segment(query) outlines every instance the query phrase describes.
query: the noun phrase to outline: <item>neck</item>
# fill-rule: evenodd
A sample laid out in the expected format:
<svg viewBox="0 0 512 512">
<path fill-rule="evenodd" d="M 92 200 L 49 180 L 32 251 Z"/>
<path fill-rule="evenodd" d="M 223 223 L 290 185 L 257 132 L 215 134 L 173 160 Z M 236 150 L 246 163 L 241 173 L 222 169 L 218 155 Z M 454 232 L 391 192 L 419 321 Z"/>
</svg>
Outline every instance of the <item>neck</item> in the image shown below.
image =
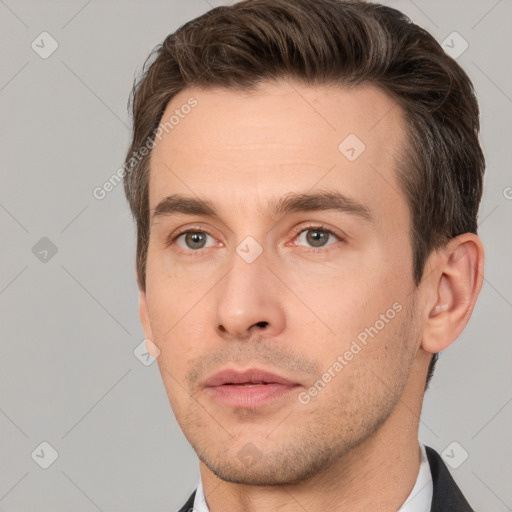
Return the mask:
<svg viewBox="0 0 512 512">
<path fill-rule="evenodd" d="M 388 418 L 373 434 L 348 452 L 343 457 L 309 480 L 298 484 L 267 486 L 253 486 L 226 482 L 218 478 L 201 462 L 200 471 L 205 496 L 210 512 L 219 512 L 227 510 L 243 510 L 249 512 L 276 510 L 284 512 L 311 510 L 329 510 L 357 512 L 376 510 L 383 512 L 396 512 L 411 493 L 418 475 L 421 457 L 418 441 L 418 430 L 424 390 L 409 382 L 397 404 Z"/>
</svg>

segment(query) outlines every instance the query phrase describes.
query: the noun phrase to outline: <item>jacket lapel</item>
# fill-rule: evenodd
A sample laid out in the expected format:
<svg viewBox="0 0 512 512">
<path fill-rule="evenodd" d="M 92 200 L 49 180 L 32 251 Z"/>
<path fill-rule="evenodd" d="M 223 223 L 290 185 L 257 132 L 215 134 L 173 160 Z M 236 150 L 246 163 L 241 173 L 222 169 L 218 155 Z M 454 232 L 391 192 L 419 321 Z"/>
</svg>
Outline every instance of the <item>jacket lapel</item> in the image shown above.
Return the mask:
<svg viewBox="0 0 512 512">
<path fill-rule="evenodd" d="M 191 495 L 187 501 L 183 506 L 178 512 L 195 512 L 195 509 L 193 508 L 196 491 L 195 489 L 194 491 Z"/>
<path fill-rule="evenodd" d="M 432 476 L 433 484 L 433 494 L 431 512 L 475 512 L 465 498 L 452 477 L 448 469 L 442 459 L 437 452 L 426 445 L 426 451 Z"/>
</svg>

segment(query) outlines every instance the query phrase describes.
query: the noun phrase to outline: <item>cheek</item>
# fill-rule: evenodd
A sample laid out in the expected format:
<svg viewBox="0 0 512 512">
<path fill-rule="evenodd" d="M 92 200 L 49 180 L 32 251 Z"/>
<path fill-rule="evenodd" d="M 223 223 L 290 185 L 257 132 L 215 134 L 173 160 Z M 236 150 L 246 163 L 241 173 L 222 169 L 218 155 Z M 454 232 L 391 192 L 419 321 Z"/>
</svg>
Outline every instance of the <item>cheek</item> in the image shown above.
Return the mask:
<svg viewBox="0 0 512 512">
<path fill-rule="evenodd" d="M 395 303 L 395 308 L 383 309 L 379 315 L 370 315 L 365 327 L 357 331 L 353 336 L 343 337 L 336 346 L 331 345 L 331 353 L 327 358 L 325 352 L 322 357 L 325 370 L 336 374 L 332 385 L 320 399 L 325 401 L 326 406 L 332 400 L 338 403 L 340 411 L 346 410 L 356 415 L 358 410 L 367 406 L 367 410 L 377 409 L 385 404 L 391 404 L 401 393 L 406 383 L 415 354 L 415 340 L 418 334 L 404 305 Z M 338 362 L 338 367 L 332 366 Z"/>
<path fill-rule="evenodd" d="M 291 324 L 303 327 L 304 349 L 308 351 L 311 358 L 319 361 L 326 372 L 341 357 L 343 370 L 334 373 L 347 377 L 354 371 L 354 378 L 361 371 L 361 367 L 367 366 L 379 374 L 393 375 L 409 356 L 411 340 L 411 320 L 408 312 L 410 296 L 408 287 L 404 281 L 400 284 L 393 274 L 388 275 L 381 273 L 364 278 L 331 278 L 328 286 L 304 282 L 299 296 L 307 297 L 308 312 L 301 302 L 291 314 Z M 308 339 L 317 341 L 312 344 L 307 343 Z"/>
<path fill-rule="evenodd" d="M 358 274 L 354 271 L 348 272 L 344 269 L 337 272 L 329 272 L 328 274 L 307 272 L 289 274 L 286 280 L 290 288 L 294 293 L 289 295 L 288 304 L 288 310 L 290 314 L 290 326 L 301 326 L 313 334 L 326 340 L 333 340 L 338 344 L 343 344 L 343 340 L 348 341 L 371 322 L 375 322 L 381 312 L 391 306 L 392 302 L 383 289 L 383 284 L 379 282 L 378 277 L 366 272 Z"/>
<path fill-rule="evenodd" d="M 192 274 L 185 277 L 178 277 L 171 273 L 172 265 L 167 264 L 165 256 L 151 257 L 151 250 L 148 255 L 148 260 L 146 272 L 146 296 L 151 319 L 153 334 L 155 338 L 166 339 L 176 330 L 194 307 L 202 307 L 198 303 L 200 297 L 206 293 L 207 289 L 206 283 L 196 280 Z"/>
<path fill-rule="evenodd" d="M 157 278 L 148 271 L 146 283 L 146 297 L 149 313 L 153 340 L 160 351 L 158 361 L 162 375 L 167 386 L 174 386 L 175 382 L 171 376 L 181 381 L 183 370 L 186 366 L 186 360 L 190 355 L 191 349 L 186 341 L 194 339 L 194 333 L 190 331 L 194 326 L 189 324 L 188 319 L 193 311 L 195 302 L 192 298 L 188 299 L 185 292 L 177 287 L 171 285 L 167 280 Z"/>
</svg>

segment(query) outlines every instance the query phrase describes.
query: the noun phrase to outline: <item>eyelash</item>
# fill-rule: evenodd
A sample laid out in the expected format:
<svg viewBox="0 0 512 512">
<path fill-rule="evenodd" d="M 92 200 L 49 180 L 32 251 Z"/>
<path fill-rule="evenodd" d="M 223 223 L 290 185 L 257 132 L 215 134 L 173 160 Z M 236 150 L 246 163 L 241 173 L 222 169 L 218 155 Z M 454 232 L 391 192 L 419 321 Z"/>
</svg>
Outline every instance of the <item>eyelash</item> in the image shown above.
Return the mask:
<svg viewBox="0 0 512 512">
<path fill-rule="evenodd" d="M 315 231 L 313 230 L 321 231 L 336 238 L 340 241 L 344 241 L 344 238 L 325 226 L 320 224 L 313 224 L 315 225 L 302 226 L 294 231 L 294 240 L 305 231 Z M 203 233 L 215 238 L 208 230 L 193 227 L 189 227 L 169 237 L 168 246 L 175 245 L 178 238 L 184 234 L 195 233 Z M 203 253 L 202 249 L 195 250 L 178 248 L 180 252 L 190 257 L 199 256 Z M 326 246 L 317 248 L 311 247 L 304 251 L 308 253 L 319 253 L 328 251 L 331 244 Z"/>
</svg>

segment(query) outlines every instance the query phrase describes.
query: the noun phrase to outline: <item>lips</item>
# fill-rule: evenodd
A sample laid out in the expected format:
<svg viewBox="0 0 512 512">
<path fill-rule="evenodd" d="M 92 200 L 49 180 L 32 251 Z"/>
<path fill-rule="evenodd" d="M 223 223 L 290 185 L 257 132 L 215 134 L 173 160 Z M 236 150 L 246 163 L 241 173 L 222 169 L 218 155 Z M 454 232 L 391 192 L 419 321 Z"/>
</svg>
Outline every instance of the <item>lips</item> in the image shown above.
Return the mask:
<svg viewBox="0 0 512 512">
<path fill-rule="evenodd" d="M 216 373 L 204 382 L 204 387 L 213 387 L 225 385 L 250 385 L 279 384 L 292 386 L 298 384 L 279 375 L 264 370 L 254 369 L 250 369 L 243 371 L 238 371 L 226 369 Z"/>
<path fill-rule="evenodd" d="M 268 371 L 259 369 L 249 369 L 242 371 L 237 371 L 230 369 L 225 369 L 214 374 L 203 382 L 205 391 L 214 401 L 223 406 L 233 407 L 237 409 L 254 409 L 263 408 L 272 404 L 282 404 L 284 399 L 291 398 L 293 392 L 300 384 Z"/>
</svg>

